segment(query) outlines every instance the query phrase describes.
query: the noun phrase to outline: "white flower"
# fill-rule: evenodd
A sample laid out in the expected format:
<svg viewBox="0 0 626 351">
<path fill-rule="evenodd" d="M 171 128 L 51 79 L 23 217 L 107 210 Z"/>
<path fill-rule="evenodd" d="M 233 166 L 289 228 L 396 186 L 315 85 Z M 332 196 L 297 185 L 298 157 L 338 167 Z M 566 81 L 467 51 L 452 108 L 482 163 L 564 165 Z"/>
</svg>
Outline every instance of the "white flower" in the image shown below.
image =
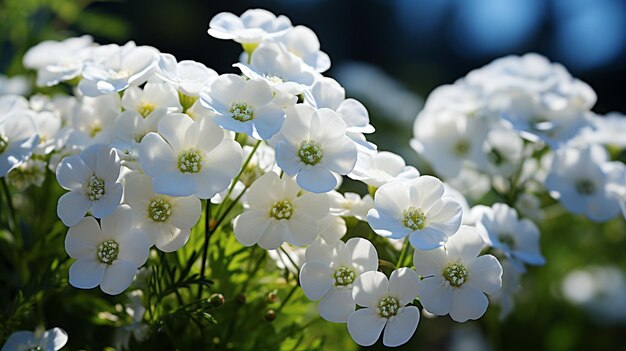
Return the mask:
<svg viewBox="0 0 626 351">
<path fill-rule="evenodd" d="M 118 94 L 105 95 L 94 98 L 90 97 L 84 97 L 73 107 L 71 115 L 71 121 L 72 133 L 67 142 L 69 144 L 79 145 L 81 147 L 98 143 L 108 143 L 112 137 L 112 126 L 116 118 L 121 111 L 121 100 Z"/>
<path fill-rule="evenodd" d="M 136 86 L 144 83 L 152 73 L 157 63 L 159 52 L 155 48 L 147 46 L 137 46 L 132 41 L 122 46 L 108 46 L 106 52 L 94 62 L 87 62 L 84 67 L 83 73 L 83 77 L 78 86 L 80 93 L 86 96 L 94 97 L 121 91 L 132 85 Z"/>
<path fill-rule="evenodd" d="M 612 112 L 603 116 L 592 114 L 590 119 L 591 121 L 591 125 L 583 129 L 583 130 L 577 139 L 581 139 L 580 141 L 587 144 L 600 144 L 610 146 L 616 146 L 622 148 L 626 147 L 626 138 L 623 137 L 626 135 L 626 115 L 619 112 Z"/>
<path fill-rule="evenodd" d="M 369 346 L 375 344 L 384 328 L 383 344 L 388 347 L 395 347 L 406 343 L 413 335 L 419 322 L 420 316 L 418 308 L 414 306 L 406 306 L 416 298 L 419 284 L 419 278 L 415 271 L 408 268 L 401 268 L 392 272 L 389 280 L 382 272 L 372 271 L 364 273 L 354 281 L 353 296 L 356 304 L 365 308 L 354 311 L 349 315 L 347 323 L 348 331 L 355 342 L 362 346 Z"/>
<path fill-rule="evenodd" d="M 154 113 L 164 114 L 182 111 L 182 107 L 179 102 L 178 94 L 175 88 L 169 83 L 165 83 L 147 82 L 142 90 L 138 87 L 132 86 L 125 90 L 121 102 L 123 108 L 127 111 L 135 111 L 145 118 Z"/>
<path fill-rule="evenodd" d="M 485 312 L 488 305 L 488 300 L 485 294 L 494 294 L 498 292 L 502 284 L 502 267 L 496 258 L 491 255 L 478 256 L 485 245 L 478 232 L 472 227 L 463 225 L 456 234 L 451 237 L 444 247 L 426 251 L 416 250 L 414 256 L 414 264 L 417 271 L 421 276 L 425 277 L 418 286 L 418 294 L 421 302 L 425 309 L 434 314 L 439 315 L 449 314 L 452 319 L 458 322 L 464 322 L 470 319 L 479 319 Z"/>
<path fill-rule="evenodd" d="M 449 110 L 444 110 L 432 112 L 424 109 L 417 117 L 413 127 L 414 137 L 411 141 L 411 147 L 422 157 L 427 160 L 437 173 L 444 177 L 456 177 L 461 171 L 464 164 L 469 163 L 478 167 L 484 165 L 486 161 L 486 155 L 482 148 L 489 127 L 484 119 L 477 116 L 469 116 Z"/>
<path fill-rule="evenodd" d="M 498 293 L 491 295 L 490 298 L 493 303 L 500 305 L 499 318 L 500 320 L 504 320 L 513 310 L 515 306 L 515 296 L 519 293 L 522 288 L 520 284 L 522 273 L 518 269 L 514 268 L 510 260 L 502 260 L 501 265 L 503 270 L 502 279 L 502 286 Z"/>
<path fill-rule="evenodd" d="M 375 187 L 379 187 L 387 183 L 398 180 L 401 181 L 409 181 L 417 178 L 420 174 L 418 170 L 412 166 L 407 166 L 403 158 L 400 156 L 391 152 L 383 151 L 373 153 L 359 153 L 354 169 L 348 176 L 353 179 L 361 181 L 368 185 Z"/>
<path fill-rule="evenodd" d="M 332 244 L 340 240 L 347 232 L 347 227 L 345 221 L 342 217 L 334 215 L 329 213 L 329 214 L 317 221 L 318 227 L 318 236 L 324 239 L 327 243 Z"/>
<path fill-rule="evenodd" d="M 44 182 L 46 175 L 47 166 L 46 162 L 38 159 L 33 159 L 31 158 L 13 168 L 7 175 L 7 181 L 18 189 L 23 190 L 32 185 L 40 187 Z"/>
<path fill-rule="evenodd" d="M 553 147 L 557 147 L 561 144 L 573 138 L 585 127 L 589 124 L 590 113 L 586 110 L 571 106 L 567 106 L 561 109 L 555 110 L 550 109 L 541 104 L 534 95 L 504 92 L 491 98 L 489 108 L 492 112 L 497 114 L 510 124 L 512 128 L 519 132 L 521 136 L 533 142 L 544 141 Z"/>
<path fill-rule="evenodd" d="M 558 110 L 568 106 L 584 109 L 590 109 L 595 103 L 597 98 L 595 92 L 585 83 L 572 77 L 563 66 L 557 63 L 551 63 L 547 58 L 535 53 L 529 53 L 522 56 L 508 56 L 497 59 L 485 66 L 469 73 L 465 80 L 470 85 L 479 87 L 487 94 L 493 94 L 504 91 L 521 92 L 536 96 L 542 104 L 552 110 Z"/>
<path fill-rule="evenodd" d="M 286 113 L 277 105 L 273 103 L 274 96 L 271 86 L 264 80 L 246 80 L 240 76 L 232 74 L 225 74 L 214 80 L 209 89 L 201 92 L 201 101 L 204 106 L 211 109 L 217 113 L 213 120 L 225 129 L 246 134 L 256 139 L 268 140 L 280 130 Z"/>
<path fill-rule="evenodd" d="M 57 214 L 66 226 L 73 226 L 80 222 L 88 210 L 97 218 L 107 217 L 117 208 L 121 201 L 123 190 L 120 181 L 120 160 L 115 150 L 104 144 L 95 144 L 77 155 L 70 156 L 63 159 L 56 170 L 56 176 L 59 183 L 63 188 L 70 191 L 59 198 L 57 209 Z"/>
<path fill-rule="evenodd" d="M 232 65 L 239 68 L 245 76 L 251 79 L 262 79 L 268 82 L 274 88 L 280 92 L 295 95 L 308 93 L 308 87 L 312 85 L 315 79 L 313 73 L 305 69 L 300 59 L 287 51 L 285 47 L 275 42 L 266 41 L 260 44 L 251 57 L 249 64 L 239 63 Z"/>
<path fill-rule="evenodd" d="M 279 249 L 267 250 L 270 257 L 274 262 L 279 269 L 283 270 L 287 270 L 295 275 L 299 275 L 299 270 L 305 260 L 305 255 L 306 249 L 303 247 L 298 247 L 291 245 L 287 243 L 283 243 Z"/>
<path fill-rule="evenodd" d="M 242 162 L 242 148 L 231 138 L 226 136 L 225 131 L 217 126 L 209 118 L 201 118 L 195 121 L 185 114 L 174 113 L 166 116 L 158 123 L 158 133 L 150 133 L 142 138 L 139 150 L 139 160 L 145 173 L 152 178 L 155 192 L 172 196 L 188 196 L 193 194 L 202 199 L 207 199 L 227 188 L 232 180 L 240 170 Z"/>
<path fill-rule="evenodd" d="M 152 188 L 150 177 L 140 173 L 127 176 L 125 187 L 124 202 L 131 206 L 133 214 L 133 226 L 146 233 L 151 242 L 161 251 L 168 252 L 176 251 L 186 243 L 189 238 L 191 229 L 199 220 L 202 210 L 200 200 L 194 196 L 180 197 L 172 197 L 155 193 Z"/>
<path fill-rule="evenodd" d="M 111 295 L 117 295 L 129 287 L 137 271 L 146 261 L 149 254 L 150 244 L 145 233 L 132 226 L 132 212 L 129 206 L 121 204 L 111 215 L 101 219 L 100 224 L 91 216 L 85 218 L 75 226 L 70 227 L 65 240 L 65 248 L 68 254 L 76 260 L 69 269 L 69 281 L 72 286 L 83 289 L 90 289 L 99 285 L 102 291 Z"/>
<path fill-rule="evenodd" d="M 541 206 L 540 200 L 535 195 L 528 193 L 523 193 L 518 196 L 517 200 L 513 206 L 518 210 L 521 215 L 530 219 L 536 222 L 542 221 L 544 216 Z"/>
<path fill-rule="evenodd" d="M 461 205 L 449 197 L 444 198 L 444 187 L 442 182 L 432 176 L 421 176 L 410 182 L 395 182 L 385 184 L 376 191 L 374 201 L 374 208 L 368 212 L 368 222 L 377 234 L 395 239 L 403 238 L 408 235 L 411 243 L 416 249 L 429 250 L 442 246 L 458 229 L 461 224 L 462 216 Z"/>
<path fill-rule="evenodd" d="M 292 28 L 290 20 L 283 15 L 277 16 L 266 10 L 262 9 L 249 9 L 243 13 L 240 17 L 228 12 L 223 12 L 218 14 L 210 20 L 208 34 L 218 39 L 233 40 L 242 44 L 257 44 L 263 41 L 277 36 Z"/>
<path fill-rule="evenodd" d="M 336 191 L 332 191 L 328 193 L 330 201 L 330 208 L 331 214 L 338 216 L 352 216 L 362 221 L 366 221 L 368 211 L 375 206 L 371 195 L 367 194 L 362 197 L 358 194 L 350 192 L 342 194 Z"/>
<path fill-rule="evenodd" d="M 4 177 L 11 170 L 19 165 L 27 159 L 28 159 L 39 143 L 39 136 L 30 111 L 26 110 L 15 109 L 4 116 L 0 115 L 0 177 Z"/>
<path fill-rule="evenodd" d="M 201 63 L 189 60 L 185 60 L 177 62 L 175 57 L 169 54 L 161 54 L 158 65 L 157 75 L 168 83 L 172 84 L 183 94 L 190 97 L 199 97 L 201 90 L 219 76 L 213 69 L 208 68 Z"/>
<path fill-rule="evenodd" d="M 357 100 L 351 98 L 345 99 L 345 90 L 338 82 L 331 78 L 327 77 L 322 77 L 317 79 L 315 83 L 311 88 L 311 99 L 310 104 L 318 108 L 329 108 L 337 112 L 346 124 L 347 130 L 347 135 L 360 147 L 359 149 L 366 152 L 377 149 L 374 144 L 367 142 L 364 134 L 374 133 L 375 129 L 370 123 L 369 114 L 365 106 Z"/>
<path fill-rule="evenodd" d="M 361 238 L 351 238 L 346 243 L 339 241 L 333 244 L 329 244 L 320 239 L 306 249 L 306 260 L 300 271 L 300 284 L 306 296 L 311 300 L 319 300 L 318 309 L 320 316 L 329 321 L 337 323 L 346 323 L 349 315 L 355 310 L 356 304 L 352 296 L 353 284 L 358 277 L 365 272 L 378 270 L 378 257 L 375 247 L 368 240 Z"/>
<path fill-rule="evenodd" d="M 328 192 L 337 185 L 337 181 L 332 171 L 345 176 L 353 169 L 357 156 L 357 148 L 350 138 L 346 136 L 346 126 L 342 119 L 332 110 L 324 108 L 318 110 L 303 104 L 299 104 L 287 110 L 287 117 L 276 139 L 276 158 L 278 166 L 291 176 L 295 176 L 299 186 L 306 190 L 318 193 Z"/>
<path fill-rule="evenodd" d="M 529 219 L 518 219 L 517 213 L 514 209 L 503 203 L 497 203 L 489 207 L 485 207 L 480 213 L 477 219 L 476 226 L 483 240 L 495 249 L 503 252 L 506 257 L 510 259 L 514 267 L 522 272 L 525 271 L 524 263 L 532 265 L 541 265 L 545 264 L 545 258 L 540 254 L 539 241 L 539 230 L 535 224 Z"/>
<path fill-rule="evenodd" d="M 324 72 L 330 68 L 331 64 L 329 56 L 320 50 L 320 42 L 315 33 L 309 28 L 305 26 L 299 25 L 290 29 L 276 39 L 279 42 L 285 46 L 289 52 L 300 58 L 305 65 L 317 72 Z"/>
<path fill-rule="evenodd" d="M 620 210 L 619 204 L 607 187 L 614 173 L 609 171 L 611 167 L 607 159 L 606 151 L 601 146 L 593 145 L 582 149 L 572 148 L 564 148 L 556 151 L 554 157 L 549 174 L 545 181 L 545 186 L 552 196 L 558 199 L 563 206 L 569 211 L 576 214 L 583 214 L 593 221 L 603 222 L 617 215 Z"/>
<path fill-rule="evenodd" d="M 18 331 L 11 334 L 2 347 L 1 351 L 29 351 L 33 350 L 48 351 L 57 351 L 64 347 L 68 340 L 68 335 L 63 329 L 56 327 L 43 332 L 39 331 L 32 332 L 30 331 Z"/>
<path fill-rule="evenodd" d="M 60 42 L 56 41 L 44 41 L 30 48 L 24 56 L 23 62 L 25 67 L 37 70 L 37 86 L 52 86 L 57 84 L 62 81 L 70 80 L 81 75 L 84 63 L 88 56 L 88 52 L 87 48 L 92 45 L 93 41 L 91 36 L 85 35 L 80 37 L 70 38 Z"/>
<path fill-rule="evenodd" d="M 257 244 L 265 249 L 276 249 L 284 242 L 299 246 L 311 244 L 318 235 L 318 226 L 317 222 L 329 213 L 328 200 L 326 195 L 307 193 L 297 196 L 301 190 L 291 178 L 287 177 L 279 178 L 277 174 L 269 172 L 256 180 L 251 186 L 247 194 L 246 201 L 247 209 L 235 218 L 233 225 L 233 230 L 236 238 L 243 246 L 250 246 Z"/>
<path fill-rule="evenodd" d="M 0 74 L 0 96 L 5 95 L 12 95 L 12 94 L 25 96 L 30 94 L 31 89 L 31 85 L 30 81 L 26 76 L 20 75 L 15 75 L 10 77 Z"/>
</svg>

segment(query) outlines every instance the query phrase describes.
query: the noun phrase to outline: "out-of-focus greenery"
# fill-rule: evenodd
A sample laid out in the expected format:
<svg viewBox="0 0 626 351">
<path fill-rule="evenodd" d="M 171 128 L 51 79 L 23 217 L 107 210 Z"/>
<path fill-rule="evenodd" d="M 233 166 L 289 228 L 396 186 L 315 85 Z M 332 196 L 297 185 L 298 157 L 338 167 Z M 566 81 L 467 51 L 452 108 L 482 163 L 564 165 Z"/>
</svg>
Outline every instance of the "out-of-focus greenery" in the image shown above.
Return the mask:
<svg viewBox="0 0 626 351">
<path fill-rule="evenodd" d="M 0 4 L 0 72 L 10 75 L 23 73 L 21 58 L 27 49 L 42 40 L 53 39 L 57 40 L 79 33 L 88 33 L 94 36 L 111 40 L 123 40 L 127 38 L 129 33 L 129 26 L 124 20 L 118 17 L 89 9 L 88 6 L 99 0 L 2 0 Z"/>
</svg>

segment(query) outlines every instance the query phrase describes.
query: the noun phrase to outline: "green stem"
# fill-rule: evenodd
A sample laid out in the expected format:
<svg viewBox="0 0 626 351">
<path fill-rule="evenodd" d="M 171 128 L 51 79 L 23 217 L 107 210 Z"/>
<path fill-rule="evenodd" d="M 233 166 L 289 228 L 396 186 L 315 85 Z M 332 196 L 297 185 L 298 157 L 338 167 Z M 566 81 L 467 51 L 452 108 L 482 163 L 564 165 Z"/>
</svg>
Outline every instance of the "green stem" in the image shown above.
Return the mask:
<svg viewBox="0 0 626 351">
<path fill-rule="evenodd" d="M 406 254 L 407 254 L 410 243 L 408 239 L 409 238 L 405 238 L 405 241 L 401 252 L 397 262 L 396 265 L 396 269 L 402 267 Z"/>
<path fill-rule="evenodd" d="M 225 202 L 227 202 L 234 189 L 236 185 L 252 158 L 262 141 L 260 139 L 254 146 L 250 153 L 244 162 L 240 171 L 235 178 L 234 178 L 227 194 L 218 208 L 216 214 L 217 218 L 220 213 L 220 211 Z"/>
<path fill-rule="evenodd" d="M 21 236 L 18 235 L 18 222 L 16 216 L 15 209 L 11 197 L 10 193 L 5 177 L 0 177 L 0 184 L 1 184 L 8 208 L 8 219 L 11 230 L 14 235 L 16 240 L 20 240 L 20 248 L 21 246 Z"/>
<path fill-rule="evenodd" d="M 201 266 L 201 271 L 200 273 L 201 279 L 204 279 L 207 259 L 208 252 L 208 248 L 211 235 L 213 232 L 210 228 L 210 200 L 207 199 L 205 209 L 205 236 L 203 246 L 203 250 Z M 200 299 L 202 295 L 203 286 L 201 283 L 198 288 L 198 299 Z"/>
<path fill-rule="evenodd" d="M 277 316 L 286 305 L 287 303 L 291 298 L 299 286 L 298 284 L 297 284 L 293 286 L 293 287 L 289 292 L 286 298 L 282 300 L 280 305 L 276 311 Z"/>
</svg>

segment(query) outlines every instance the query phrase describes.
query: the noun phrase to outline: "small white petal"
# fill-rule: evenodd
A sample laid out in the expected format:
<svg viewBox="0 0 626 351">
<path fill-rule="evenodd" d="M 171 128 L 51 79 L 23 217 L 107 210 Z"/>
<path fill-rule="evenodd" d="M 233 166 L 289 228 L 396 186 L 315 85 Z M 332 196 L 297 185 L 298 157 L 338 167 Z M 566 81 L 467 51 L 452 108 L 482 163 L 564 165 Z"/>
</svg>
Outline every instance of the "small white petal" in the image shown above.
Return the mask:
<svg viewBox="0 0 626 351">
<path fill-rule="evenodd" d="M 374 308 L 366 308 L 355 311 L 349 315 L 347 323 L 348 330 L 353 340 L 358 344 L 362 346 L 371 346 L 377 341 L 386 323 L 386 319 L 381 318 L 375 310 Z"/>
<path fill-rule="evenodd" d="M 415 332 L 419 323 L 420 317 L 420 313 L 418 308 L 414 306 L 408 306 L 399 309 L 397 315 L 389 319 L 385 327 L 383 338 L 383 344 L 388 347 L 397 347 L 409 341 Z"/>
</svg>

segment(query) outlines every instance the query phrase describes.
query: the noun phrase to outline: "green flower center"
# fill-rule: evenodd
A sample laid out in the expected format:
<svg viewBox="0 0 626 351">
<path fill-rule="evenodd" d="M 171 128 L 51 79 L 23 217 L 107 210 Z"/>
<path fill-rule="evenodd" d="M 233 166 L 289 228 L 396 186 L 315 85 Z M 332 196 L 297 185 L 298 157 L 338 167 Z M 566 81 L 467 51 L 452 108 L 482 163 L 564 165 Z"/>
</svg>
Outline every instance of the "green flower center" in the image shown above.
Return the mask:
<svg viewBox="0 0 626 351">
<path fill-rule="evenodd" d="M 93 138 L 99 133 L 102 131 L 102 127 L 98 124 L 97 123 L 88 127 L 88 134 L 89 134 L 91 138 Z"/>
<path fill-rule="evenodd" d="M 119 245 L 116 241 L 112 240 L 106 240 L 99 245 L 97 249 L 97 254 L 98 258 L 101 262 L 105 264 L 110 265 L 117 259 L 119 252 Z"/>
<path fill-rule="evenodd" d="M 458 141 L 453 145 L 453 154 L 459 157 L 466 156 L 469 152 L 471 146 L 470 142 L 464 139 L 462 139 Z"/>
<path fill-rule="evenodd" d="M 333 275 L 335 280 L 335 286 L 345 286 L 349 285 L 353 283 L 356 277 L 354 272 L 353 269 L 346 267 L 341 267 L 335 271 Z"/>
<path fill-rule="evenodd" d="M 89 180 L 86 186 L 86 195 L 91 201 L 95 201 L 100 199 L 105 193 L 105 181 L 100 178 L 94 175 L 92 175 Z"/>
<path fill-rule="evenodd" d="M 426 224 L 426 216 L 421 208 L 410 207 L 403 211 L 403 222 L 404 226 L 413 230 L 421 230 L 425 228 Z"/>
<path fill-rule="evenodd" d="M 150 114 L 157 108 L 154 104 L 146 102 L 141 102 L 137 107 L 137 112 L 142 116 L 145 118 Z"/>
<path fill-rule="evenodd" d="M 447 266 L 444 271 L 443 275 L 445 279 L 449 282 L 452 287 L 458 287 L 465 283 L 468 277 L 468 273 L 467 269 L 463 264 L 459 263 L 454 263 Z"/>
<path fill-rule="evenodd" d="M 392 317 L 396 315 L 400 306 L 399 305 L 399 300 L 393 297 L 386 297 L 379 301 L 377 307 L 377 311 L 381 318 L 388 318 Z"/>
<path fill-rule="evenodd" d="M 275 203 L 272 207 L 270 211 L 270 217 L 277 219 L 288 219 L 292 216 L 293 212 L 293 207 L 289 200 L 282 200 L 284 201 L 279 201 Z"/>
<path fill-rule="evenodd" d="M 582 179 L 578 181 L 577 181 L 575 185 L 575 188 L 578 193 L 582 195 L 590 195 L 594 193 L 596 189 L 596 188 L 595 184 L 591 181 L 587 179 Z"/>
<path fill-rule="evenodd" d="M 166 200 L 159 197 L 154 197 L 150 202 L 148 206 L 148 217 L 156 222 L 163 222 L 167 221 L 170 217 L 172 213 L 172 207 L 170 203 Z"/>
<path fill-rule="evenodd" d="M 502 233 L 498 235 L 498 239 L 500 242 L 501 243 L 507 245 L 509 248 L 513 249 L 515 246 L 515 239 L 511 234 L 507 233 Z"/>
<path fill-rule="evenodd" d="M 190 149 L 181 152 L 178 157 L 178 161 L 177 163 L 179 171 L 183 173 L 196 173 L 201 172 L 202 166 L 203 157 L 200 151 L 195 149 Z"/>
<path fill-rule="evenodd" d="M 314 165 L 319 164 L 323 157 L 322 147 L 317 143 L 310 141 L 305 142 L 301 143 L 298 149 L 297 154 L 301 161 L 305 164 L 313 166 Z"/>
<path fill-rule="evenodd" d="M 242 122 L 246 122 L 254 119 L 254 108 L 246 103 L 233 103 L 230 109 L 230 113 L 232 113 L 232 118 L 238 121 Z"/>
</svg>

